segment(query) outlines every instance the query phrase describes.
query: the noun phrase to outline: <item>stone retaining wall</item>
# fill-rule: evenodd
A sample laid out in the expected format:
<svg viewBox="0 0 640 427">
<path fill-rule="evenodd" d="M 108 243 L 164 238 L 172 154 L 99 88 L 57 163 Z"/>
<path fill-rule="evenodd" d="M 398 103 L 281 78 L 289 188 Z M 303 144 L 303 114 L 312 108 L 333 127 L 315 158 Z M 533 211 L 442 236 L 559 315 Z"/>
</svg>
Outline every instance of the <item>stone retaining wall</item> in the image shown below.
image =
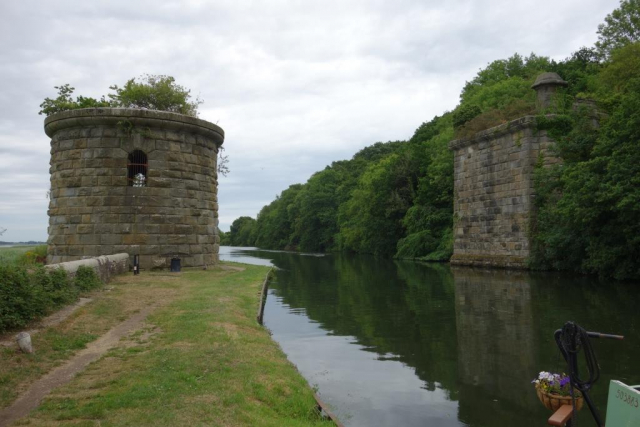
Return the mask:
<svg viewBox="0 0 640 427">
<path fill-rule="evenodd" d="M 113 276 L 129 271 L 129 255 L 125 253 L 110 255 L 93 258 L 66 262 L 55 264 L 46 265 L 45 269 L 50 269 L 63 268 L 67 273 L 70 278 L 74 278 L 75 274 L 80 266 L 86 266 L 94 269 L 94 270 L 103 283 L 108 283 Z"/>
<path fill-rule="evenodd" d="M 45 121 L 45 131 L 51 138 L 51 194 L 49 214 L 48 264 L 76 260 L 84 257 L 126 252 L 131 256 L 140 254 L 140 265 L 143 269 L 168 267 L 171 257 L 181 257 L 183 266 L 205 266 L 218 262 L 217 152 L 224 139 L 224 131 L 214 124 L 195 118 L 173 113 L 145 110 L 113 108 L 96 108 L 67 111 L 49 116 Z M 132 186 L 128 174 L 129 156 L 135 149 L 146 153 L 148 163 L 146 185 L 142 187 Z"/>
</svg>

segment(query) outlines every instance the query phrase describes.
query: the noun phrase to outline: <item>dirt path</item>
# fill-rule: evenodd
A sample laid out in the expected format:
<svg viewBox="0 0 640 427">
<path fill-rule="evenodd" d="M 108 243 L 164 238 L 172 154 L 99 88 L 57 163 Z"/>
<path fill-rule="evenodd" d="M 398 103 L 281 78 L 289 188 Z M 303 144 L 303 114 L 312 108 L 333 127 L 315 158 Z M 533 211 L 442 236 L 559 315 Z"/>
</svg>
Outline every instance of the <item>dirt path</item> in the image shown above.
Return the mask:
<svg viewBox="0 0 640 427">
<path fill-rule="evenodd" d="M 95 341 L 91 343 L 63 365 L 53 370 L 37 381 L 10 406 L 0 411 L 0 427 L 7 427 L 13 422 L 25 416 L 32 410 L 38 406 L 44 397 L 54 389 L 71 381 L 76 374 L 81 371 L 89 364 L 97 360 L 109 350 L 117 345 L 121 338 L 141 328 L 145 318 L 157 307 L 153 306 L 148 306 L 115 327 Z"/>
</svg>

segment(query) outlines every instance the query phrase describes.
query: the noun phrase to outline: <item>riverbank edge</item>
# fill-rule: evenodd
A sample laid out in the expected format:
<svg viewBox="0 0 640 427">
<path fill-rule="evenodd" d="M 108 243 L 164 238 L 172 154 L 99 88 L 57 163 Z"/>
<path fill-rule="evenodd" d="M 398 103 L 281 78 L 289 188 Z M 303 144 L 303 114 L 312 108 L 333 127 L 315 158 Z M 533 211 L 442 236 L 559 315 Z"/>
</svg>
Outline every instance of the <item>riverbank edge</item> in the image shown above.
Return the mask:
<svg viewBox="0 0 640 427">
<path fill-rule="evenodd" d="M 266 267 L 232 263 L 222 263 L 212 271 L 186 271 L 167 279 L 167 273 L 119 277 L 114 284 L 119 293 L 127 293 L 127 287 L 152 287 L 157 280 L 159 288 L 181 289 L 171 301 L 149 316 L 148 327 L 156 331 L 148 342 L 126 342 L 81 372 L 67 385 L 52 391 L 39 408 L 22 421 L 37 425 L 59 420 L 102 419 L 119 425 L 126 419 L 125 425 L 152 425 L 144 413 L 153 412 L 153 425 L 170 425 L 176 422 L 194 421 L 199 412 L 198 421 L 222 422 L 226 425 L 327 425 L 330 421 L 321 419 L 312 388 L 288 359 L 266 329 L 255 323 L 255 303 Z M 203 391 L 209 394 L 212 401 L 221 401 L 222 405 L 177 404 L 180 400 L 194 397 L 178 393 L 169 400 L 170 404 L 155 408 L 146 406 L 132 412 L 130 407 L 133 402 L 144 403 L 136 391 L 136 398 L 126 398 L 132 390 L 114 385 L 122 382 L 138 388 L 143 381 L 135 382 L 142 369 L 153 375 L 153 352 L 158 345 L 181 353 L 179 360 L 201 363 L 202 357 L 189 354 L 191 348 L 199 348 L 208 355 L 219 352 L 222 347 L 233 347 L 219 360 L 211 357 L 199 377 L 208 376 L 211 366 L 222 369 L 228 377 L 226 387 L 220 387 L 220 374 L 211 378 L 212 386 Z M 198 316 L 209 319 L 206 334 L 217 335 L 218 339 L 207 339 L 175 324 L 177 317 L 192 324 Z M 95 371 L 104 371 L 113 377 L 113 371 L 100 365 L 111 365 L 114 359 L 120 359 L 118 378 L 102 379 Z M 179 314 L 188 306 L 199 306 L 188 319 Z M 115 408 L 109 398 L 119 394 L 118 401 L 124 406 Z M 83 322 L 83 312 L 72 318 L 71 323 Z M 202 304 L 205 300 L 218 302 L 217 307 Z M 181 335 L 175 348 L 171 345 L 176 334 Z M 180 413 L 167 413 L 165 406 L 170 406 Z M 59 327 L 61 333 L 70 327 L 66 322 Z M 91 390 L 92 397 L 87 399 L 87 390 Z M 161 364 L 156 366 L 156 370 L 167 367 Z M 96 412 L 96 407 L 110 408 Z M 244 367 L 236 372 L 234 365 Z M 78 352 L 74 352 L 65 359 L 70 359 Z M 38 350 L 43 351 L 42 341 Z M 192 339 L 193 345 L 185 344 Z M 198 324 L 192 329 L 201 329 Z"/>
<path fill-rule="evenodd" d="M 266 301 L 270 282 L 274 276 L 274 266 L 267 273 L 263 282 L 260 293 L 260 299 L 256 319 L 259 325 L 264 326 L 263 320 Z M 316 392 L 314 392 L 314 396 L 317 406 L 317 410 L 328 417 L 337 427 L 344 427 L 344 426 L 335 414 L 331 410 L 327 404 L 320 398 Z"/>
<path fill-rule="evenodd" d="M 595 273 L 584 272 L 580 272 L 564 269 L 543 269 L 531 266 L 528 258 L 519 260 L 512 264 L 493 262 L 459 262 L 452 260 L 453 256 L 446 260 L 428 259 L 425 257 L 399 257 L 383 258 L 395 261 L 406 261 L 422 263 L 432 265 L 448 265 L 454 268 L 462 268 L 475 269 L 489 271 L 498 271 L 538 273 L 560 274 L 591 278 L 596 278 L 604 279 Z M 224 247 L 256 250 L 268 252 L 281 252 L 299 255 L 324 256 L 329 256 L 339 254 L 350 254 L 350 252 L 335 251 L 323 252 L 308 252 L 286 249 L 266 249 L 252 246 L 248 247 L 238 246 L 231 246 L 225 245 Z M 618 283 L 635 282 L 638 280 L 629 280 L 607 279 Z M 377 257 L 370 253 L 352 253 L 361 256 Z"/>
</svg>

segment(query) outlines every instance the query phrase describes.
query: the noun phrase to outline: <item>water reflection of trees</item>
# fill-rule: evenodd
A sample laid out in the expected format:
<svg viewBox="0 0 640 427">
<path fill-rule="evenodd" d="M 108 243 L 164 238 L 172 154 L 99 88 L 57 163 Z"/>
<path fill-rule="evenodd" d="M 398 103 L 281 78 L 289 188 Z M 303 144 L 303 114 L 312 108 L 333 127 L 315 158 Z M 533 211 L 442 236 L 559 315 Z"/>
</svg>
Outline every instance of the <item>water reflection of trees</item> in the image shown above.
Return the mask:
<svg viewBox="0 0 640 427">
<path fill-rule="evenodd" d="M 356 337 L 358 343 L 381 358 L 392 358 L 412 367 L 427 389 L 441 388 L 446 390 L 450 399 L 459 401 L 459 418 L 467 424 L 476 426 L 517 423 L 523 427 L 538 425 L 548 415 L 537 401 L 530 382 L 539 370 L 564 370 L 564 364 L 555 348 L 552 332 L 571 319 L 590 329 L 627 335 L 627 342 L 594 342 L 602 370 L 602 377 L 593 394 L 601 408 L 605 405 L 609 379 L 615 378 L 632 383 L 640 383 L 640 375 L 633 363 L 640 358 L 640 344 L 637 339 L 640 323 L 636 308 L 639 302 L 637 287 L 632 284 L 604 284 L 592 279 L 553 274 L 539 274 L 455 268 L 452 273 L 447 265 L 427 265 L 411 262 L 380 260 L 372 257 L 335 255 L 312 257 L 270 252 L 268 256 L 280 269 L 274 289 L 288 306 L 305 311 L 308 317 L 333 334 Z"/>
<path fill-rule="evenodd" d="M 361 256 L 332 255 L 325 257 L 299 257 L 283 256 L 275 260 L 275 264 L 280 267 L 274 289 L 287 305 L 305 310 L 309 318 L 319 323 L 322 328 L 336 335 L 353 336 L 366 350 L 378 353 L 380 358 L 391 358 L 414 368 L 417 376 L 425 382 L 425 388 L 432 390 L 439 387 L 447 391 L 451 399 L 456 400 L 457 367 L 455 357 L 457 351 L 452 279 L 447 267 L 436 265 L 431 267 L 411 262 L 390 261 Z"/>
</svg>

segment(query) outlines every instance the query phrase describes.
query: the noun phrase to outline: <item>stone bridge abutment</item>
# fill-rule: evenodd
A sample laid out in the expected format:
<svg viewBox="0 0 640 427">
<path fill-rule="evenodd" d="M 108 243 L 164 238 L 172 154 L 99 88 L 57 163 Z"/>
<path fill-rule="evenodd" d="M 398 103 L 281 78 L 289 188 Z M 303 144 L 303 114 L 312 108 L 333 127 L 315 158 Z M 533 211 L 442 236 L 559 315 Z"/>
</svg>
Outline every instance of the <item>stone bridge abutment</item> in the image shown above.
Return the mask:
<svg viewBox="0 0 640 427">
<path fill-rule="evenodd" d="M 526 116 L 499 126 L 482 131 L 470 138 L 452 141 L 449 146 L 454 153 L 454 251 L 451 264 L 515 268 L 526 268 L 530 250 L 529 228 L 535 212 L 534 200 L 535 196 L 533 177 L 536 164 L 541 160 L 548 164 L 556 161 L 549 149 L 553 143 L 544 131 L 536 130 L 536 116 Z M 537 108 L 542 112 L 551 105 L 556 88 L 567 85 L 556 73 L 543 73 L 532 87 L 537 91 Z"/>
</svg>

